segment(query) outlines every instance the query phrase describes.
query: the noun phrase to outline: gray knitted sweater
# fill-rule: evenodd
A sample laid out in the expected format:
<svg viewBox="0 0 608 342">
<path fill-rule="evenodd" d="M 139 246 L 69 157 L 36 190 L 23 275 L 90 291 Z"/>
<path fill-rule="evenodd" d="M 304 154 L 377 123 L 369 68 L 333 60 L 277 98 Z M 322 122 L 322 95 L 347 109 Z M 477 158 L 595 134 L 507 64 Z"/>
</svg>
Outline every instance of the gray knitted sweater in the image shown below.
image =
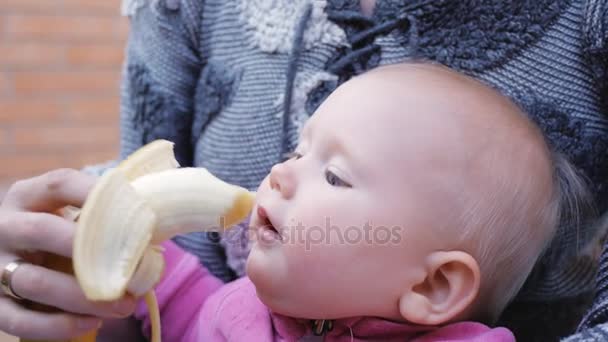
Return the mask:
<svg viewBox="0 0 608 342">
<path fill-rule="evenodd" d="M 401 1 L 379 0 L 371 18 L 361 15 L 358 0 L 132 0 L 123 2 L 123 11 L 132 18 L 123 79 L 121 113 L 121 159 L 152 139 L 165 138 L 175 142 L 180 164 L 204 167 L 229 182 L 254 190 L 273 165 L 296 145 L 299 128 L 328 94 L 346 79 L 376 66 L 401 62 L 414 58 L 429 59 L 484 81 L 515 99 L 541 127 L 552 144 L 566 155 L 588 176 L 600 210 L 607 208 L 608 133 L 608 4 L 603 0 L 415 0 Z M 575 297 L 589 291 L 593 285 L 594 268 L 587 262 L 570 262 L 593 235 L 592 228 L 574 232 L 562 229 L 517 300 L 549 300 Z M 198 256 L 211 271 L 225 280 L 242 275 L 248 244 L 242 227 L 221 238 L 200 233 L 176 238 L 177 242 Z"/>
</svg>

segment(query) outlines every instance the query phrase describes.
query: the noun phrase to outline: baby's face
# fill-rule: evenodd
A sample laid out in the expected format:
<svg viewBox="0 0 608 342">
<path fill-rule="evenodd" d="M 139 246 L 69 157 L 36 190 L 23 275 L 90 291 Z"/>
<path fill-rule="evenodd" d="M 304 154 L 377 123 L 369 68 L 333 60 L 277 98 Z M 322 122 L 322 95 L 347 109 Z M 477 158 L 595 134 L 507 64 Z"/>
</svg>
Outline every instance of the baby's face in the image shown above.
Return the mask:
<svg viewBox="0 0 608 342">
<path fill-rule="evenodd" d="M 483 121 L 471 119 L 479 111 L 465 92 L 445 86 L 443 77 L 429 77 L 429 73 L 412 72 L 407 79 L 384 79 L 382 75 L 355 79 L 338 88 L 323 104 L 306 124 L 293 158 L 275 165 L 258 189 L 256 206 L 251 221 L 251 229 L 257 238 L 248 260 L 247 270 L 261 300 L 275 312 L 289 316 L 316 319 L 330 319 L 365 315 L 401 319 L 398 301 L 404 290 L 423 282 L 428 272 L 428 257 L 433 252 L 457 248 L 455 235 L 437 233 L 439 228 L 451 228 L 446 218 L 465 209 L 459 196 L 467 189 L 468 194 L 484 190 L 474 177 L 473 156 L 483 154 L 490 144 Z"/>
<path fill-rule="evenodd" d="M 461 138 L 451 126 L 456 125 L 441 115 L 434 115 L 442 100 L 413 91 L 409 94 L 401 94 L 377 85 L 374 81 L 364 80 L 344 85 L 327 100 L 306 124 L 294 156 L 285 162 L 275 165 L 258 190 L 252 225 L 259 240 L 254 245 L 248 261 L 248 274 L 255 284 L 261 299 L 273 309 L 281 313 L 299 317 L 336 318 L 360 314 L 399 317 L 395 300 L 405 285 L 419 277 L 419 270 L 428 251 L 444 246 L 441 238 L 435 237 L 431 228 L 438 224 L 437 218 L 447 200 L 440 188 L 453 185 L 449 182 L 459 170 L 459 156 L 464 153 L 462 144 L 454 143 L 446 147 L 446 140 L 457 141 Z M 409 272 L 394 272 L 405 269 Z"/>
</svg>

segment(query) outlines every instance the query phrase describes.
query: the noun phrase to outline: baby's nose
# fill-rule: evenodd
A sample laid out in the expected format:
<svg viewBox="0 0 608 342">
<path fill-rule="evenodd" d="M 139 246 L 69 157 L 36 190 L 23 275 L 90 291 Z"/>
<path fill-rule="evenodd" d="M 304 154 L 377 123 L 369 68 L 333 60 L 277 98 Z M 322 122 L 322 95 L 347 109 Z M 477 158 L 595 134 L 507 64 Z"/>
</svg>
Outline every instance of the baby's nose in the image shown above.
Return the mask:
<svg viewBox="0 0 608 342">
<path fill-rule="evenodd" d="M 280 163 L 273 166 L 271 170 L 269 180 L 271 189 L 279 192 L 285 198 L 290 198 L 293 196 L 296 186 L 296 181 L 295 176 L 293 170 L 284 163 Z"/>
</svg>

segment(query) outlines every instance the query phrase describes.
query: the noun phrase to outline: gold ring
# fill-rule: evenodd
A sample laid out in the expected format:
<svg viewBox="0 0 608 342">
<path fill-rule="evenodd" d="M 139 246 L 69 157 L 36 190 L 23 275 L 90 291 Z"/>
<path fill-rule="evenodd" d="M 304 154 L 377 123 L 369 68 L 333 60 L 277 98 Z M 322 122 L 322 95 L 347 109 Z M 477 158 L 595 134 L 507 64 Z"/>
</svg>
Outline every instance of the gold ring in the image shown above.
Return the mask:
<svg viewBox="0 0 608 342">
<path fill-rule="evenodd" d="M 14 273 L 21 264 L 25 263 L 25 260 L 18 259 L 6 265 L 2 272 L 0 279 L 0 286 L 5 294 L 15 299 L 19 300 L 23 300 L 24 298 L 15 293 L 12 287 L 11 283 L 12 277 Z"/>
</svg>

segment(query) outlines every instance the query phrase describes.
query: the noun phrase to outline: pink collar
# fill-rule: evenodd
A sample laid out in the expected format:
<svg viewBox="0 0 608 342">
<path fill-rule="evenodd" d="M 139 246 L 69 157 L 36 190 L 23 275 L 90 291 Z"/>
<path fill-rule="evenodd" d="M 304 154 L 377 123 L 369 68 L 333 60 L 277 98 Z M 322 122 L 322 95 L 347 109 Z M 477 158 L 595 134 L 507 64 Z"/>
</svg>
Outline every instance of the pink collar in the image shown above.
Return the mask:
<svg viewBox="0 0 608 342">
<path fill-rule="evenodd" d="M 410 340 L 429 332 L 437 329 L 436 327 L 428 326 L 420 326 L 392 321 L 385 319 L 373 317 L 357 317 L 333 320 L 321 321 L 317 321 L 302 319 L 297 319 L 276 314 L 271 314 L 272 320 L 276 333 L 285 338 L 294 338 L 298 339 L 306 336 L 315 335 L 314 331 L 321 332 L 319 335 L 325 336 L 325 341 L 352 341 L 374 339 L 380 339 L 384 341 L 399 340 L 399 341 Z"/>
<path fill-rule="evenodd" d="M 504 328 L 490 328 L 480 323 L 474 322 L 461 322 L 440 326 L 424 326 L 398 322 L 375 317 L 355 317 L 351 318 L 333 320 L 330 325 L 331 329 L 324 329 L 323 341 L 331 342 L 382 341 L 443 342 L 515 342 L 515 338 L 511 332 Z M 314 336 L 313 329 L 320 326 L 309 320 L 292 318 L 276 314 L 270 314 L 276 334 L 286 341 L 293 341 L 302 339 L 303 337 Z M 325 327 L 328 327 L 330 321 L 326 321 Z"/>
</svg>

